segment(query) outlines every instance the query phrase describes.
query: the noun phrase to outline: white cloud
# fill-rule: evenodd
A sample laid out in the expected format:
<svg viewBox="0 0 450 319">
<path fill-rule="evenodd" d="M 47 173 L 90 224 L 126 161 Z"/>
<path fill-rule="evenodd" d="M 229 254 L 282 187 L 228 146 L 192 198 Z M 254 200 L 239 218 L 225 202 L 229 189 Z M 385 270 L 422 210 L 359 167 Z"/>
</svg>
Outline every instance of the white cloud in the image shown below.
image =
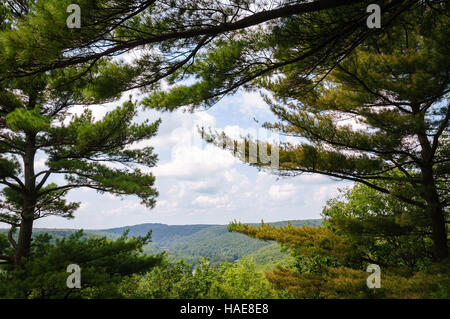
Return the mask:
<svg viewBox="0 0 450 319">
<path fill-rule="evenodd" d="M 197 176 L 203 176 L 206 174 L 211 174 L 229 168 L 237 161 L 229 152 L 219 149 L 212 145 L 208 145 L 204 148 L 192 147 L 188 146 L 174 147 L 172 153 L 171 160 L 165 163 L 160 164 L 151 170 L 156 177 L 170 177 L 184 179 L 196 179 Z"/>
<path fill-rule="evenodd" d="M 296 193 L 297 189 L 293 184 L 284 184 L 282 185 L 273 185 L 270 187 L 268 192 L 271 199 L 279 201 L 284 200 L 290 199 Z"/>
<path fill-rule="evenodd" d="M 35 165 L 34 166 L 35 170 L 39 170 L 38 171 L 47 169 L 48 168 L 46 164 L 46 159 L 47 158 L 43 157 L 35 161 Z"/>
<path fill-rule="evenodd" d="M 76 214 L 76 218 L 68 221 L 54 217 L 37 221 L 37 227 L 106 228 L 150 222 L 173 224 L 192 224 L 196 223 L 225 224 L 235 219 L 244 222 L 258 222 L 262 219 L 267 222 L 280 220 L 318 218 L 325 200 L 333 195 L 337 185 L 343 184 L 321 175 L 303 175 L 292 178 L 278 178 L 265 172 L 259 172 L 254 168 L 241 163 L 228 152 L 201 141 L 197 126 L 216 128 L 219 124 L 229 136 L 236 138 L 251 132 L 242 126 L 247 125 L 252 126 L 253 120 L 244 119 L 244 114 L 263 114 L 269 108 L 261 103 L 262 99 L 255 92 L 248 96 L 244 95 L 227 98 L 226 104 L 207 111 L 190 114 L 179 111 L 164 113 L 153 111 L 144 111 L 137 120 L 162 118 L 157 136 L 142 144 L 154 146 L 159 158 L 158 166 L 150 169 L 156 177 L 156 188 L 160 194 L 155 208 L 151 210 L 140 204 L 136 197 L 128 197 L 123 200 L 107 194 L 98 194 L 90 190 L 79 190 L 69 193 L 69 200 L 83 202 L 83 206 Z M 104 110 L 96 110 L 100 117 Z M 38 165 L 42 166 L 44 162 L 40 161 Z"/>
<path fill-rule="evenodd" d="M 167 148 L 168 149 L 172 148 L 175 146 L 192 145 L 194 146 L 202 144 L 202 140 L 197 127 L 214 127 L 216 122 L 214 117 L 207 113 L 203 112 L 193 113 L 184 113 L 181 111 L 174 111 L 176 112 L 159 114 L 162 122 L 158 130 L 158 134 L 146 143 L 152 146 L 159 150 Z M 157 116 L 153 116 L 155 119 Z"/>
<path fill-rule="evenodd" d="M 317 202 L 324 202 L 328 199 L 336 195 L 337 193 L 337 186 L 333 185 L 327 185 L 325 186 L 320 186 L 318 190 L 315 191 L 313 196 L 313 200 Z"/>
<path fill-rule="evenodd" d="M 221 196 L 215 197 L 214 197 L 202 195 L 196 198 L 192 203 L 194 205 L 198 204 L 201 206 L 205 206 L 207 207 L 212 206 L 215 208 L 226 208 L 230 201 L 229 197 L 227 196 L 219 197 Z"/>
<path fill-rule="evenodd" d="M 236 105 L 239 109 L 242 114 L 250 116 L 254 116 L 262 113 L 266 113 L 270 112 L 269 107 L 258 92 L 247 92 L 236 95 L 230 98 L 233 99 L 229 102 Z"/>
</svg>

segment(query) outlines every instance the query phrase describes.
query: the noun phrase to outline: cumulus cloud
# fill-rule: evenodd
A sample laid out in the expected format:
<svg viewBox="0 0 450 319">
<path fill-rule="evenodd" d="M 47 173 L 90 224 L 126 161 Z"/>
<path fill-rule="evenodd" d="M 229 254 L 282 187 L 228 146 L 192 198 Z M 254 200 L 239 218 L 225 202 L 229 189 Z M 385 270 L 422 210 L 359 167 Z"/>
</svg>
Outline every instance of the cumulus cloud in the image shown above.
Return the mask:
<svg viewBox="0 0 450 319">
<path fill-rule="evenodd" d="M 212 145 L 207 145 L 203 148 L 196 147 L 192 147 L 188 145 L 175 146 L 172 151 L 172 156 L 170 161 L 158 165 L 151 170 L 156 177 L 171 177 L 183 179 L 194 179 L 205 174 L 211 174 L 228 168 L 237 161 L 229 152 L 219 149 Z"/>
<path fill-rule="evenodd" d="M 157 136 L 143 144 L 153 146 L 159 158 L 157 166 L 148 170 L 156 176 L 156 187 L 159 193 L 155 208 L 150 210 L 141 205 L 138 198 L 128 197 L 123 200 L 113 196 L 80 190 L 70 193 L 69 200 L 80 201 L 84 203 L 77 213 L 75 219 L 67 221 L 60 218 L 50 218 L 37 221 L 37 227 L 62 227 L 99 229 L 150 222 L 173 224 L 193 224 L 197 223 L 218 224 L 225 224 L 235 219 L 244 222 L 272 221 L 297 219 L 320 218 L 320 213 L 326 199 L 335 194 L 336 186 L 345 184 L 320 175 L 303 175 L 292 178 L 279 178 L 242 163 L 228 152 L 202 141 L 197 127 L 222 128 L 228 136 L 236 138 L 255 131 L 254 121 L 245 116 L 268 114 L 267 107 L 257 93 L 247 93 L 225 99 L 212 109 L 205 112 L 187 113 L 180 111 L 165 113 L 146 111 L 140 115 L 141 119 L 162 120 Z M 98 110 L 96 114 L 100 117 L 104 110 Z"/>
<path fill-rule="evenodd" d="M 260 93 L 256 92 L 246 92 L 244 93 L 239 93 L 234 96 L 230 97 L 229 103 L 231 103 L 239 107 L 239 111 L 243 114 L 249 116 L 253 116 L 257 115 L 266 114 L 270 112 L 269 107 L 265 102 L 262 97 Z"/>
<path fill-rule="evenodd" d="M 268 192 L 271 199 L 279 201 L 282 200 L 286 200 L 292 198 L 295 194 L 297 190 L 296 186 L 292 184 L 285 184 L 281 185 L 271 185 Z"/>
<path fill-rule="evenodd" d="M 230 201 L 229 197 L 227 195 L 223 196 L 214 196 L 216 197 L 202 195 L 197 197 L 196 197 L 194 201 L 191 203 L 194 205 L 198 204 L 201 206 L 206 206 L 208 207 L 213 206 L 217 208 L 227 208 L 227 205 L 229 205 Z"/>
<path fill-rule="evenodd" d="M 330 198 L 336 195 L 337 195 L 337 185 L 327 185 L 323 186 L 320 186 L 318 190 L 315 191 L 313 196 L 313 200 L 317 202 L 324 202 Z"/>
</svg>

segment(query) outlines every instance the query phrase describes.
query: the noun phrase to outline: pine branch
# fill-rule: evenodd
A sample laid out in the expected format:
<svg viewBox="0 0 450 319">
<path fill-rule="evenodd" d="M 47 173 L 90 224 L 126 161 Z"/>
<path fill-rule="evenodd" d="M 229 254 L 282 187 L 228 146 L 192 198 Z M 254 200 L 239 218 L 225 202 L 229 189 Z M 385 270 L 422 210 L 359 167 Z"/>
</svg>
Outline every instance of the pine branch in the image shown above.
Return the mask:
<svg viewBox="0 0 450 319">
<path fill-rule="evenodd" d="M 13 77 L 20 77 L 33 75 L 55 69 L 67 67 L 88 62 L 94 59 L 114 55 L 120 52 L 128 51 L 141 46 L 177 39 L 188 39 L 200 36 L 214 36 L 224 33 L 243 29 L 270 21 L 276 19 L 289 16 L 308 13 L 345 6 L 356 4 L 364 2 L 363 0 L 343 0 L 339 1 L 331 0 L 319 0 L 311 2 L 304 2 L 293 5 L 287 5 L 280 8 L 259 12 L 236 21 L 235 22 L 225 23 L 215 26 L 204 27 L 171 32 L 159 35 L 155 35 L 132 41 L 127 41 L 100 52 L 71 58 L 64 60 L 56 61 L 49 66 L 39 67 L 33 71 L 25 71 L 15 72 L 4 78 Z M 391 7 L 403 3 L 403 0 L 390 0 L 385 3 L 385 7 Z"/>
<path fill-rule="evenodd" d="M 12 264 L 14 260 L 14 257 L 6 255 L 4 255 L 0 254 L 0 260 L 3 260 L 7 261 L 8 264 Z"/>
<path fill-rule="evenodd" d="M 13 225 L 8 232 L 8 239 L 11 244 L 13 247 L 13 248 L 17 250 L 17 246 L 18 247 L 16 242 L 14 238 L 13 239 L 13 234 L 16 228 L 16 227 L 17 226 Z"/>
</svg>

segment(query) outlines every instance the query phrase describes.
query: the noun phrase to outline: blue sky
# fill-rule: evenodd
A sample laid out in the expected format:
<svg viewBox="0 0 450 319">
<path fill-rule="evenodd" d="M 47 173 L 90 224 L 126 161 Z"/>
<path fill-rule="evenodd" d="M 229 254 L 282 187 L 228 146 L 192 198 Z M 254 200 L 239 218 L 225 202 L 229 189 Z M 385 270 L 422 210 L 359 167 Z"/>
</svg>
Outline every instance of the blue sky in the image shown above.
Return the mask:
<svg viewBox="0 0 450 319">
<path fill-rule="evenodd" d="M 81 206 L 71 221 L 55 216 L 36 221 L 35 227 L 98 229 L 146 223 L 187 224 L 226 224 L 231 221 L 252 222 L 320 218 L 320 212 L 327 199 L 335 196 L 337 187 L 342 187 L 350 184 L 334 181 L 327 177 L 318 175 L 304 175 L 291 178 L 281 178 L 262 172 L 239 161 L 227 152 L 202 142 L 197 130 L 198 125 L 225 130 L 231 136 L 245 135 L 249 132 L 256 132 L 262 122 L 274 120 L 273 115 L 258 93 L 239 92 L 233 96 L 226 97 L 209 110 L 190 113 L 179 111 L 171 113 L 162 113 L 154 111 L 142 111 L 137 120 L 162 118 L 162 122 L 158 135 L 147 143 L 154 146 L 159 158 L 158 165 L 150 170 L 156 175 L 156 186 L 160 194 L 155 208 L 150 210 L 139 204 L 139 200 L 131 196 L 124 199 L 120 199 L 109 194 L 99 194 L 91 190 L 78 190 L 70 192 L 67 199 L 81 202 Z M 100 119 L 111 107 L 95 106 L 92 111 Z M 37 157 L 37 172 L 45 167 L 45 157 Z"/>
<path fill-rule="evenodd" d="M 144 110 L 138 114 L 137 121 L 162 119 L 158 135 L 144 144 L 154 146 L 159 159 L 157 166 L 148 170 L 156 176 L 156 187 L 159 193 L 155 209 L 148 209 L 139 203 L 138 198 L 131 196 L 121 199 L 108 194 L 99 194 L 93 190 L 83 189 L 71 191 L 67 200 L 81 202 L 81 206 L 75 214 L 75 218 L 69 220 L 58 217 L 48 217 L 35 221 L 35 227 L 99 229 L 147 223 L 163 223 L 172 225 L 189 224 L 226 224 L 234 220 L 244 222 L 266 222 L 286 220 L 320 218 L 321 211 L 327 200 L 337 194 L 337 188 L 352 185 L 348 182 L 336 181 L 328 177 L 315 174 L 303 175 L 290 178 L 282 178 L 262 172 L 241 162 L 228 152 L 202 141 L 198 132 L 198 127 L 208 127 L 225 131 L 228 135 L 235 137 L 264 132 L 260 127 L 263 122 L 276 120 L 259 94 L 240 91 L 235 95 L 226 97 L 210 109 L 191 113 L 180 110 L 172 113 Z M 109 105 L 90 107 L 98 120 L 121 102 L 116 102 Z M 45 156 L 38 154 L 36 158 L 36 172 L 45 169 Z M 82 111 L 82 106 L 73 108 L 74 114 Z M 63 185 L 63 179 L 53 181 Z M 275 137 L 270 133 L 266 133 L 269 139 Z M 125 94 L 122 100 L 128 100 L 128 94 Z M 0 223 L 2 228 L 8 225 Z"/>
</svg>

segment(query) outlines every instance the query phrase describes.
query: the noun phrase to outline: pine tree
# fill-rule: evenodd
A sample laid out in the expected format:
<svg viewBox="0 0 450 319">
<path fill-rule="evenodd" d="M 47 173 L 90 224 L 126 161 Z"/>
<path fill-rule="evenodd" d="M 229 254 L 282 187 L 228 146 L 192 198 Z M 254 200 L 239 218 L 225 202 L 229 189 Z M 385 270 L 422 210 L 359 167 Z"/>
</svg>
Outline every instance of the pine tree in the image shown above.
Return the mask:
<svg viewBox="0 0 450 319">
<path fill-rule="evenodd" d="M 135 182 L 145 174 L 139 171 L 131 173 L 101 165 L 93 154 L 107 155 L 107 161 L 142 163 L 149 166 L 153 165 L 149 149 L 138 151 L 122 150 L 123 146 L 149 137 L 158 125 L 134 126 L 121 136 L 112 134 L 112 144 L 94 139 L 128 121 L 137 107 L 130 102 L 113 112 L 100 124 L 95 124 L 89 113 L 74 119 L 70 125 L 57 129 L 53 124 L 73 104 L 93 104 L 114 100 L 124 91 L 134 88 L 155 89 L 163 77 L 175 82 L 190 74 L 202 80 L 191 87 L 178 86 L 170 95 L 158 91 L 143 102 L 147 106 L 163 109 L 172 109 L 183 104 L 194 106 L 214 103 L 218 98 L 271 72 L 281 70 L 289 77 L 279 83 L 255 81 L 275 92 L 281 99 L 291 97 L 283 83 L 310 90 L 310 78 L 324 78 L 332 68 L 336 70 L 328 82 L 323 81 L 302 97 L 308 104 L 329 83 L 341 81 L 337 64 L 365 41 L 374 41 L 367 49 L 364 45 L 351 57 L 374 54 L 376 44 L 387 46 L 390 58 L 395 58 L 395 41 L 406 37 L 386 27 L 380 34 L 381 41 L 366 26 L 366 6 L 373 1 L 339 1 L 319 0 L 311 2 L 282 3 L 278 8 L 259 8 L 253 13 L 252 1 L 239 1 L 238 5 L 206 1 L 171 1 L 159 7 L 159 2 L 142 0 L 92 1 L 85 0 L 75 1 L 82 9 L 82 29 L 67 30 L 66 24 L 68 0 L 35 1 L 31 0 L 14 0 L 0 6 L 0 14 L 3 18 L 0 27 L 0 74 L 1 106 L 0 125 L 2 129 L 1 178 L 5 187 L 3 204 L 9 213 L 3 214 L 13 227 L 20 227 L 17 260 L 27 254 L 32 226 L 32 209 L 38 202 L 37 195 L 62 197 L 71 188 L 86 187 L 123 194 L 134 194 L 147 199 L 156 193 L 148 187 L 153 183 L 150 175 L 143 178 L 145 186 L 138 187 Z M 432 20 L 441 17 L 448 5 L 439 1 L 423 2 L 410 0 L 380 1 L 384 20 L 388 25 L 399 24 L 399 19 L 410 11 L 429 20 L 430 30 L 421 30 L 426 40 L 414 35 L 399 52 L 403 54 L 419 43 L 430 50 L 423 49 L 414 63 L 432 61 L 426 70 L 438 74 L 436 65 L 441 62 L 446 72 L 446 60 L 439 57 L 445 50 L 446 23 Z M 338 171 L 316 166 L 316 148 L 305 145 L 301 148 L 281 150 L 284 172 L 312 171 L 368 183 L 374 171 L 385 170 L 392 160 L 403 161 L 405 157 L 390 159 L 359 158 L 355 160 L 341 152 L 319 152 L 328 157 L 319 163 L 341 163 Z M 411 199 L 398 187 L 399 181 L 392 179 L 392 188 L 379 191 L 393 191 L 397 197 L 419 205 L 432 204 L 430 210 L 438 259 L 446 255 L 442 196 L 433 188 L 434 178 L 444 177 L 447 149 L 438 137 L 439 142 L 431 145 L 423 166 L 423 183 L 414 175 L 412 179 L 420 188 L 419 195 Z M 420 96 L 410 96 L 419 112 L 408 110 L 419 117 L 413 126 L 421 127 L 429 125 L 428 117 L 420 123 L 422 111 L 436 111 L 435 102 L 442 97 L 442 77 L 422 79 L 425 72 L 416 79 L 415 86 L 422 93 L 429 89 L 431 93 Z M 47 184 L 47 173 L 42 173 L 36 181 L 32 163 L 37 147 L 48 153 L 50 173 L 68 173 L 68 185 L 58 186 Z M 426 144 L 426 134 L 435 129 L 439 136 L 444 136 L 446 125 L 441 120 L 445 107 L 436 113 L 438 120 L 421 131 L 421 142 Z M 383 136 L 372 140 L 356 133 L 356 143 L 364 144 L 363 152 L 373 152 L 373 144 L 382 139 L 387 144 L 396 142 L 395 134 L 387 139 Z M 144 50 L 142 56 L 131 63 L 111 62 L 111 58 L 136 48 Z M 75 204 L 60 202 L 47 210 L 68 217 L 75 208 Z M 15 156 L 22 156 L 24 181 L 17 178 L 20 166 Z M 429 36 L 433 28 L 443 34 L 439 39 Z M 379 82 L 368 88 L 377 90 L 388 84 Z M 381 79 L 386 75 L 386 70 L 375 70 Z M 397 59 L 394 63 L 407 65 L 408 61 Z M 355 144 L 334 146 L 354 149 Z M 66 133 L 76 141 L 64 140 Z M 25 222 L 12 216 L 26 216 Z M 111 180 L 120 181 L 118 190 Z M 440 155 L 435 166 L 433 154 Z M 418 169 L 412 162 L 407 169 Z M 419 103 L 430 103 L 434 103 L 425 108 Z M 302 134 L 285 129 L 287 134 Z M 89 141 L 100 144 L 96 149 Z M 341 167 L 344 159 L 350 164 Z M 284 113 L 274 106 L 274 112 Z M 435 48 L 438 41 L 442 48 Z M 362 84 L 350 83 L 354 87 Z"/>
<path fill-rule="evenodd" d="M 448 256 L 447 229 L 449 141 L 448 134 L 449 109 L 448 105 L 449 77 L 448 17 L 445 13 L 449 5 L 443 2 L 423 4 L 404 2 L 405 7 L 388 10 L 383 18 L 384 28 L 369 34 L 360 28 L 361 24 L 357 17 L 358 7 L 335 8 L 287 18 L 280 24 L 269 29 L 257 28 L 229 41 L 215 40 L 209 50 L 199 55 L 193 65 L 179 70 L 170 77 L 172 85 L 187 74 L 196 77 L 198 81 L 190 85 L 176 85 L 169 91 L 154 92 L 142 102 L 148 107 L 165 110 L 173 110 L 183 105 L 189 105 L 194 109 L 200 106 L 210 107 L 225 94 L 235 93 L 238 83 L 249 89 L 264 88 L 274 97 L 266 99 L 280 122 L 264 125 L 285 135 L 308 139 L 307 143 L 296 145 L 285 144 L 280 151 L 280 170 L 275 173 L 292 176 L 306 172 L 317 173 L 365 184 L 385 194 L 391 194 L 404 203 L 415 205 L 425 211 L 433 233 L 435 259 L 441 260 Z M 223 146 L 223 139 L 206 134 L 206 139 Z M 238 153 L 246 162 L 250 160 L 247 149 L 245 157 Z M 383 187 L 376 185 L 376 181 L 383 181 Z M 315 51 L 318 46 L 324 50 Z"/>
<path fill-rule="evenodd" d="M 143 246 L 149 243 L 151 233 L 141 237 L 129 237 L 127 232 L 115 240 L 110 240 L 105 237 L 86 237 L 81 229 L 66 238 L 58 238 L 54 239 L 48 234 L 42 234 L 35 237 L 32 244 L 29 257 L 23 267 L 3 266 L 6 272 L 0 272 L 0 298 L 36 298 L 40 299 L 93 298 L 120 298 L 124 296 L 120 289 L 120 284 L 132 275 L 143 274 L 152 270 L 155 266 L 160 265 L 163 259 L 163 254 L 152 256 L 143 253 Z M 80 286 L 75 288 L 68 287 L 67 282 L 70 272 L 66 271 L 69 265 L 77 265 L 79 269 Z M 0 235 L 0 243 L 3 239 L 3 235 Z"/>
<path fill-rule="evenodd" d="M 281 145 L 279 154 L 280 168 L 275 173 L 291 177 L 303 173 L 317 173 L 366 185 L 381 193 L 392 195 L 396 200 L 415 207 L 423 213 L 418 223 L 424 220 L 431 227 L 435 259 L 440 260 L 448 258 L 448 242 L 449 164 L 450 160 L 448 127 L 450 118 L 449 101 L 450 84 L 449 31 L 449 20 L 445 15 L 437 19 L 429 9 L 420 14 L 414 13 L 405 16 L 405 20 L 380 36 L 372 38 L 356 49 L 329 73 L 318 72 L 309 78 L 301 77 L 302 69 L 293 67 L 285 70 L 282 76 L 261 81 L 261 85 L 272 93 L 273 97 L 266 99 L 279 122 L 264 124 L 267 128 L 281 131 L 285 135 L 302 138 L 306 138 L 307 142 Z M 262 167 L 270 165 L 256 162 L 255 166 Z"/>
<path fill-rule="evenodd" d="M 399 263 L 399 256 L 410 248 L 399 233 L 395 234 L 397 241 L 390 241 L 392 234 L 385 236 L 373 235 L 377 229 L 369 229 L 373 232 L 363 240 L 359 239 L 366 234 L 360 232 L 362 223 L 357 223 L 355 229 L 344 227 L 328 219 L 325 225 L 316 227 L 306 226 L 298 227 L 290 224 L 282 227 L 276 227 L 262 223 L 260 226 L 240 224 L 236 222 L 229 224 L 229 230 L 245 234 L 250 237 L 265 240 L 273 240 L 281 244 L 283 248 L 289 251 L 295 261 L 290 265 L 279 266 L 271 271 L 265 273 L 266 277 L 278 291 L 286 291 L 290 297 L 297 298 L 403 298 L 447 298 L 450 288 L 449 260 L 431 264 L 422 265 L 419 271 L 405 268 L 405 264 Z M 366 269 L 367 265 L 375 262 L 381 266 L 381 289 L 369 289 L 366 283 L 368 276 Z M 408 261 L 421 259 L 420 251 L 414 247 L 410 250 L 416 256 L 407 256 Z M 363 211 L 365 206 L 377 203 L 359 203 L 356 208 L 353 200 L 353 207 Z M 340 207 L 331 215 L 339 217 Z M 390 224 L 391 229 L 382 229 L 388 232 L 393 229 Z M 377 245 L 373 246 L 373 241 L 378 241 Z M 416 242 L 412 246 L 421 244 Z M 386 259 L 389 263 L 383 263 Z M 347 203 L 338 202 L 343 205 Z"/>
<path fill-rule="evenodd" d="M 236 63 L 228 65 L 227 81 L 220 81 L 223 75 L 218 75 L 214 85 L 223 86 L 224 90 L 203 92 L 204 97 L 215 101 L 217 96 L 229 93 L 258 76 L 283 66 L 305 60 L 311 64 L 311 58 L 327 55 L 336 57 L 358 44 L 361 39 L 372 33 L 366 26 L 367 6 L 374 2 L 380 4 L 382 16 L 386 21 L 423 3 L 417 0 L 348 0 L 282 1 L 275 3 L 251 0 L 198 0 L 194 1 L 180 0 L 163 1 L 147 0 L 48 0 L 44 1 L 28 0 L 12 0 L 0 6 L 6 13 L 9 26 L 0 32 L 0 66 L 7 66 L 0 76 L 0 81 L 45 72 L 49 70 L 78 65 L 81 73 L 88 72 L 91 66 L 103 58 L 110 58 L 136 49 L 143 53 L 130 66 L 138 70 L 138 75 L 129 88 L 153 89 L 164 77 L 190 73 L 192 64 L 201 51 L 215 51 L 217 46 L 226 47 L 227 43 L 245 43 L 247 50 L 241 50 L 241 55 L 233 57 Z M 251 41 L 256 38 L 278 37 L 283 30 L 289 32 L 290 22 L 298 18 L 305 17 L 304 24 L 312 23 L 316 28 L 302 30 L 305 36 L 302 40 L 305 46 L 305 51 L 278 62 L 272 47 L 265 45 L 262 57 Z M 70 14 L 66 11 L 71 3 L 80 7 L 81 29 L 68 29 L 65 23 Z M 318 24 L 315 13 L 324 13 L 330 18 Z M 433 0 L 431 4 L 439 6 L 441 1 Z M 335 16 L 332 9 L 340 8 Z"/>
<path fill-rule="evenodd" d="M 19 266 L 29 254 L 34 220 L 50 216 L 59 216 L 70 219 L 80 204 L 66 201 L 65 196 L 71 189 L 88 188 L 102 193 L 106 192 L 118 196 L 134 195 L 141 199 L 142 204 L 149 208 L 154 206 L 157 193 L 153 186 L 156 178 L 142 169 L 154 166 L 157 161 L 151 146 L 137 146 L 138 142 L 147 141 L 156 134 L 160 121 L 152 122 L 147 120 L 139 124 L 132 122 L 139 109 L 131 99 L 106 114 L 102 119 L 96 120 L 88 107 L 80 114 L 71 113 L 74 105 L 86 105 L 109 102 L 120 97 L 120 86 L 127 82 L 127 73 L 118 71 L 118 63 L 106 63 L 91 69 L 91 75 L 67 82 L 67 78 L 77 70 L 71 69 L 53 71 L 30 78 L 20 78 L 0 86 L 0 183 L 3 187 L 0 193 L 0 221 L 12 225 L 8 237 L 15 254 L 2 254 L 0 258 Z M 36 156 L 44 157 L 47 168 L 36 170 Z M 17 242 L 12 234 L 19 228 Z"/>
</svg>

